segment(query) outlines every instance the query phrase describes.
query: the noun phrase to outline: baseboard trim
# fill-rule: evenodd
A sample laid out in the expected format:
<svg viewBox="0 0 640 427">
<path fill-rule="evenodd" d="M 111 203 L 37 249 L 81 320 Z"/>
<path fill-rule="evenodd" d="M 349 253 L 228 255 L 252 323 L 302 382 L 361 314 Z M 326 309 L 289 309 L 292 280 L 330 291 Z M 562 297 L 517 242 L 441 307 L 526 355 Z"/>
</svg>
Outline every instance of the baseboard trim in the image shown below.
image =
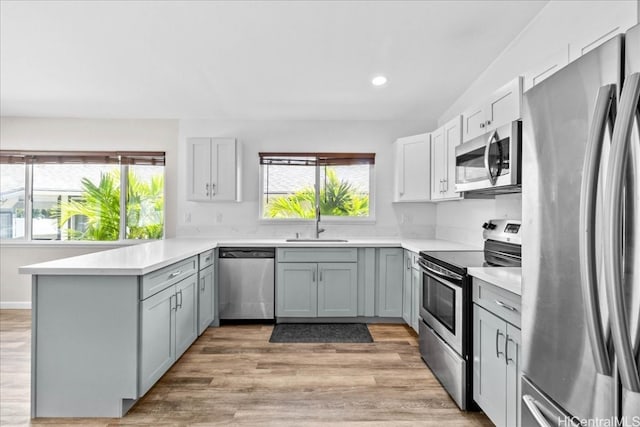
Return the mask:
<svg viewBox="0 0 640 427">
<path fill-rule="evenodd" d="M 0 309 L 31 309 L 31 301 L 23 302 L 1 301 L 0 304 Z"/>
</svg>

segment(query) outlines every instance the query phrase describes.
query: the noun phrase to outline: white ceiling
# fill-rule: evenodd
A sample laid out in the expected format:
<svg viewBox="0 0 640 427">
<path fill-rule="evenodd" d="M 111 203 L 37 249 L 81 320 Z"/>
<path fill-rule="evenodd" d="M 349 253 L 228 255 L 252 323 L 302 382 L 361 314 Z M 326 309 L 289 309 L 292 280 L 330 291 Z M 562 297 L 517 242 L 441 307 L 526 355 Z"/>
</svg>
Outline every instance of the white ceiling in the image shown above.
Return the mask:
<svg viewBox="0 0 640 427">
<path fill-rule="evenodd" d="M 253 1 L 0 1 L 0 112 L 2 116 L 159 118 L 264 119 L 287 120 L 384 120 L 437 118 L 491 62 L 545 5 L 546 1 Z M 385 88 L 372 88 L 369 80 L 380 72 L 390 79 Z"/>
</svg>

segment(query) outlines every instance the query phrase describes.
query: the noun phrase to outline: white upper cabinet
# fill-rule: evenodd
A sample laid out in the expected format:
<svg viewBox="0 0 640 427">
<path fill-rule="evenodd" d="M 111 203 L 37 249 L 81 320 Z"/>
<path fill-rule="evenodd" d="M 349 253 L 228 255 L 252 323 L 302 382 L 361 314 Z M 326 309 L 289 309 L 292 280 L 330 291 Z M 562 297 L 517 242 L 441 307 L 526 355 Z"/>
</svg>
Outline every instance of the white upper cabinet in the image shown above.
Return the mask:
<svg viewBox="0 0 640 427">
<path fill-rule="evenodd" d="M 517 120 L 521 117 L 521 108 L 523 88 L 523 78 L 519 76 L 501 88 L 496 91 L 484 102 L 478 106 L 470 109 L 463 113 L 463 141 L 466 142 L 495 129 L 503 125 L 512 121 Z"/>
<path fill-rule="evenodd" d="M 568 64 L 568 60 L 569 54 L 568 49 L 568 45 L 566 45 L 550 54 L 538 63 L 536 67 L 523 74 L 523 82 L 524 86 L 523 88 L 525 92 L 534 86 L 547 78 Z"/>
<path fill-rule="evenodd" d="M 461 134 L 462 122 L 462 116 L 457 116 L 433 132 L 431 138 L 431 201 L 444 200 L 453 200 L 462 198 L 462 193 L 455 193 L 455 147 L 462 142 Z"/>
<path fill-rule="evenodd" d="M 194 201 L 240 201 L 240 173 L 239 168 L 240 162 L 239 145 L 235 138 L 214 138 L 199 137 L 187 139 L 188 153 L 188 179 L 187 199 Z"/>
<path fill-rule="evenodd" d="M 394 202 L 420 202 L 429 201 L 431 192 L 430 181 L 430 140 L 431 134 L 427 133 L 408 137 L 400 138 L 395 142 L 395 179 Z"/>
</svg>

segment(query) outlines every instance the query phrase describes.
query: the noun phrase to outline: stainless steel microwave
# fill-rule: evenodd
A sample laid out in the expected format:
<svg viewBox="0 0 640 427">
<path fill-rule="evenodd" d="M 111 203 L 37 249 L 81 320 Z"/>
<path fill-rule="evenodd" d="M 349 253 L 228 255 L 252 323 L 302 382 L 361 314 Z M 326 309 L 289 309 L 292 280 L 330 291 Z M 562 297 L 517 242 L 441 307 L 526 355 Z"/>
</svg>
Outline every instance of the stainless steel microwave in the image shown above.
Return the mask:
<svg viewBox="0 0 640 427">
<path fill-rule="evenodd" d="M 458 146 L 455 151 L 456 155 L 455 174 L 456 178 L 455 187 L 455 192 L 470 192 L 492 194 L 520 192 L 521 184 L 521 145 L 522 121 L 514 121 L 508 124 L 498 128 L 491 132 Z"/>
</svg>

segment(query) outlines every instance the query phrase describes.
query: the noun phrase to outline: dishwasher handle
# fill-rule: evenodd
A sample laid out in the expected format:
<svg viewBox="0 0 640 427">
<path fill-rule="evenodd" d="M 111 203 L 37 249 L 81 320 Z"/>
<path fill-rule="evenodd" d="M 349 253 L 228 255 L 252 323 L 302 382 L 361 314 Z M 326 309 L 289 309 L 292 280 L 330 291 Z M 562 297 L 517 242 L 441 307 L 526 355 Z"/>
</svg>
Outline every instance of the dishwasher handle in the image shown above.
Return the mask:
<svg viewBox="0 0 640 427">
<path fill-rule="evenodd" d="M 275 248 L 219 248 L 219 258 L 240 259 L 254 259 L 275 258 Z"/>
</svg>

